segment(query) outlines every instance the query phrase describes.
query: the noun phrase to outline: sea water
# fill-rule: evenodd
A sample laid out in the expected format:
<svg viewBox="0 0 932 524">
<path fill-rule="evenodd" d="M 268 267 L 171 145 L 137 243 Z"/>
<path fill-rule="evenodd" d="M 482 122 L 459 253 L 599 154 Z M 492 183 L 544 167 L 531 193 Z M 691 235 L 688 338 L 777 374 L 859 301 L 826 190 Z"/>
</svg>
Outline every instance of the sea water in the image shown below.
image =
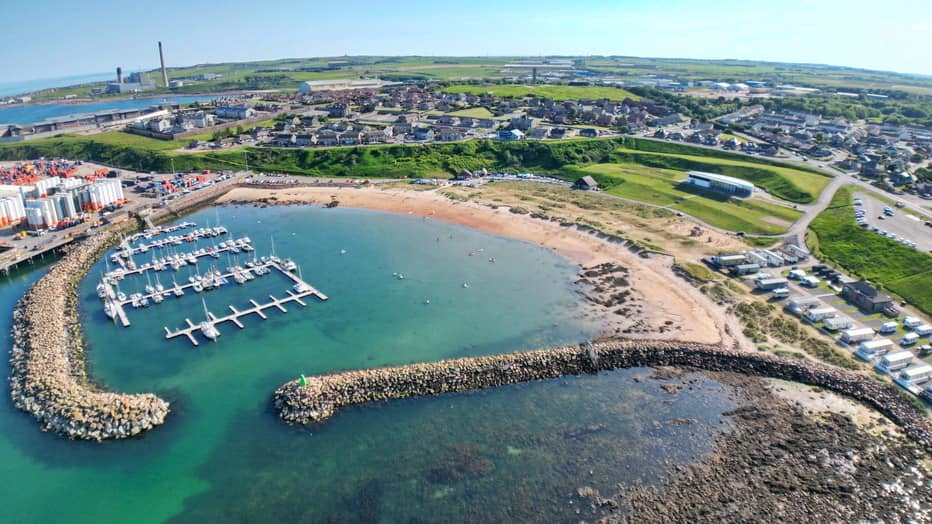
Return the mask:
<svg viewBox="0 0 932 524">
<path fill-rule="evenodd" d="M 175 298 L 143 310 L 128 310 L 131 328 L 118 327 L 105 316 L 94 289 L 105 262 L 92 269 L 80 288 L 80 308 L 86 331 L 90 374 L 108 388 L 123 392 L 155 392 L 173 404 L 166 424 L 134 440 L 99 443 L 72 442 L 40 431 L 34 419 L 14 409 L 4 393 L 0 415 L 0 477 L 7 487 L 0 496 L 6 522 L 141 522 L 436 521 L 578 521 L 580 504 L 570 504 L 578 487 L 591 486 L 608 495 L 620 483 L 657 483 L 666 476 L 666 462 L 689 462 L 707 451 L 725 409 L 730 409 L 729 388 L 699 375 L 689 375 L 690 392 L 671 395 L 660 388 L 664 381 L 648 379 L 650 370 L 634 369 L 473 392 L 347 408 L 317 428 L 290 427 L 280 422 L 270 404 L 271 393 L 282 383 L 305 374 L 496 353 L 574 343 L 599 333 L 580 300 L 575 266 L 542 247 L 446 223 L 409 216 L 357 210 L 298 207 L 228 207 L 206 210 L 186 218 L 202 224 L 222 222 L 233 237 L 250 236 L 259 254 L 294 258 L 304 279 L 330 297 L 325 303 L 307 297 L 307 308 L 290 302 L 287 313 L 267 309 L 268 321 L 254 315 L 244 318 L 245 330 L 224 323 L 219 340 L 194 347 L 183 337 L 165 341 L 164 332 L 204 318 L 204 306 L 218 316 L 272 296 L 284 297 L 291 282 L 274 272 L 239 287 L 233 282 L 217 290 Z M 163 286 L 187 282 L 189 274 L 245 263 L 252 255 L 201 259 L 197 268 L 157 273 Z M 8 312 L 42 268 L 10 277 L 0 288 L 0 305 Z M 146 278 L 135 276 L 120 282 L 125 293 L 144 290 Z M 166 252 L 155 250 L 134 259 L 141 264 Z M 8 346 L 9 314 L 0 325 Z M 199 240 L 200 247 L 222 239 Z M 190 252 L 193 243 L 175 248 Z"/>
<path fill-rule="evenodd" d="M 28 125 L 37 123 L 48 119 L 87 113 L 95 113 L 113 110 L 129 110 L 146 108 L 162 104 L 187 104 L 212 100 L 214 96 L 173 96 L 171 97 L 134 98 L 72 104 L 55 103 L 0 106 L 0 124 L 11 124 Z"/>
</svg>

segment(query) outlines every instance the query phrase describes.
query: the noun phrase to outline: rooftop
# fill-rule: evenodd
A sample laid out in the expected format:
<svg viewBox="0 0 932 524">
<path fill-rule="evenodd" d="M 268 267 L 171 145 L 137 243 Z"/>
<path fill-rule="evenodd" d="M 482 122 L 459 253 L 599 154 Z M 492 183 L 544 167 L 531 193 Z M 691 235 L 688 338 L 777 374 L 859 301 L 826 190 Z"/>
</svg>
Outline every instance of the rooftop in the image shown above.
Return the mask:
<svg viewBox="0 0 932 524">
<path fill-rule="evenodd" d="M 717 174 L 698 171 L 689 171 L 688 173 L 689 177 L 703 179 L 744 188 L 750 191 L 754 191 L 754 185 L 746 181 L 732 177 Z"/>
</svg>

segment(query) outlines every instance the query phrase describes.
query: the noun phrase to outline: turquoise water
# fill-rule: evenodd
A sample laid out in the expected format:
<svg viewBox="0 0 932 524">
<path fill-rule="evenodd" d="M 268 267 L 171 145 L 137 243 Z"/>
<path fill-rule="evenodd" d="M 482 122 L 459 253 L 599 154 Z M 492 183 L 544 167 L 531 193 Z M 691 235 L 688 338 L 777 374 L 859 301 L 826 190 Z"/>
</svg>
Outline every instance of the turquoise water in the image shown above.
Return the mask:
<svg viewBox="0 0 932 524">
<path fill-rule="evenodd" d="M 94 113 L 118 109 L 123 110 L 145 108 L 164 103 L 176 103 L 187 104 L 200 101 L 207 101 L 216 98 L 211 96 L 176 96 L 172 97 L 164 97 L 129 99 L 114 100 L 79 104 L 60 104 L 52 103 L 48 104 L 16 105 L 5 107 L 0 107 L 0 124 L 16 124 L 25 125 L 37 123 L 48 119 L 84 113 Z"/>
<path fill-rule="evenodd" d="M 276 254 L 296 259 L 306 280 L 331 297 L 326 303 L 310 300 L 306 309 L 292 303 L 287 314 L 269 311 L 269 320 L 246 317 L 244 331 L 224 324 L 219 341 L 194 348 L 184 339 L 163 340 L 163 326 L 174 328 L 203 317 L 200 297 L 192 292 L 143 311 L 129 311 L 132 327 L 124 329 L 108 322 L 93 291 L 102 262 L 80 288 L 93 376 L 108 387 L 127 392 L 155 391 L 173 403 L 168 423 L 138 439 L 100 444 L 68 442 L 40 431 L 33 420 L 13 409 L 6 394 L 0 420 L 0 476 L 8 487 L 0 496 L 6 522 L 310 521 L 408 522 L 413 521 L 576 521 L 582 518 L 568 502 L 578 486 L 590 485 L 609 493 L 616 484 L 640 480 L 651 484 L 664 477 L 665 461 L 689 461 L 705 451 L 723 410 L 731 408 L 728 388 L 699 375 L 689 375 L 690 391 L 669 395 L 640 368 L 441 397 L 401 401 L 344 410 L 318 429 L 288 427 L 278 421 L 269 404 L 271 392 L 284 381 L 310 373 L 483 354 L 575 342 L 598 331 L 587 319 L 574 284 L 576 267 L 540 247 L 436 221 L 350 209 L 228 207 L 187 217 L 202 224 L 220 219 L 235 236 L 249 235 L 261 255 L 271 250 L 273 229 Z M 212 312 L 285 293 L 290 283 L 273 274 L 239 287 L 234 284 L 202 295 Z M 41 269 L 8 280 L 0 289 L 0 305 L 8 311 Z M 145 279 L 120 284 L 127 293 L 145 285 Z M 692 418 L 696 424 L 675 425 L 670 420 Z M 8 316 L 0 326 L 8 346 Z M 187 281 L 187 268 L 174 274 Z"/>
</svg>

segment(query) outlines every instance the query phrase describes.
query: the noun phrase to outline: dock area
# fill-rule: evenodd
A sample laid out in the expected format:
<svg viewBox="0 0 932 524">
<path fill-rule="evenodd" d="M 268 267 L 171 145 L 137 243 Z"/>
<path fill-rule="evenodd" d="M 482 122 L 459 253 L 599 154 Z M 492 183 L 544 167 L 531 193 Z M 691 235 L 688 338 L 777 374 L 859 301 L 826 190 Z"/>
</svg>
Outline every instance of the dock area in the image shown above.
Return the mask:
<svg viewBox="0 0 932 524">
<path fill-rule="evenodd" d="M 203 257 L 211 256 L 215 258 L 219 258 L 221 254 L 228 252 L 237 254 L 242 251 L 251 253 L 253 249 L 245 239 L 238 239 L 231 245 L 194 251 L 177 255 L 173 258 L 184 260 L 186 265 L 191 258 L 197 260 Z M 172 269 L 171 262 L 163 264 L 160 269 L 151 263 L 147 262 L 137 267 L 130 269 L 122 264 L 120 268 L 108 272 L 105 276 L 113 278 L 120 278 L 144 273 L 149 270 L 162 271 L 168 269 Z"/>
<path fill-rule="evenodd" d="M 199 340 L 194 336 L 196 332 L 208 330 L 226 322 L 232 323 L 242 330 L 246 327 L 239 319 L 254 314 L 264 321 L 267 317 L 263 310 L 275 308 L 284 313 L 288 312 L 285 305 L 293 302 L 303 307 L 308 305 L 303 299 L 307 297 L 314 297 L 321 301 L 329 300 L 327 296 L 308 284 L 300 277 L 284 269 L 276 261 L 267 264 L 296 282 L 292 290 L 286 290 L 288 297 L 278 298 L 269 294 L 269 302 L 259 303 L 255 300 L 250 300 L 251 307 L 240 311 L 232 305 L 227 305 L 231 313 L 219 317 L 205 309 L 206 319 L 198 323 L 194 323 L 189 318 L 185 319 L 187 326 L 173 331 L 164 326 L 166 340 L 182 336 L 187 338 L 193 346 L 199 346 Z M 213 338 L 219 335 L 219 331 Z"/>
<path fill-rule="evenodd" d="M 294 304 L 304 307 L 308 305 L 304 299 L 312 297 L 325 302 L 328 297 L 305 281 L 296 263 L 290 259 L 275 257 L 273 237 L 271 255 L 256 258 L 250 238 L 231 239 L 186 253 L 177 253 L 172 250 L 173 246 L 203 238 L 212 238 L 229 233 L 222 225 L 198 229 L 195 223 L 186 222 L 175 226 L 151 228 L 123 239 L 110 259 L 120 267 L 103 273 L 97 292 L 104 305 L 104 313 L 123 328 L 130 327 L 129 309 L 143 309 L 164 304 L 169 297 L 183 298 L 187 291 L 192 290 L 197 294 L 229 286 L 231 281 L 243 286 L 258 277 L 278 271 L 291 285 L 284 290 L 287 296 L 280 298 L 270 294 L 264 303 L 252 299 L 244 310 L 228 304 L 229 313 L 220 315 L 210 312 L 203 298 L 203 320 L 184 319 L 186 326 L 174 330 L 164 326 L 166 340 L 184 336 L 195 346 L 199 346 L 199 339 L 216 340 L 220 335 L 217 325 L 229 322 L 241 329 L 245 328 L 241 318 L 253 314 L 263 320 L 268 318 L 266 311 L 273 308 L 287 314 L 287 305 Z M 176 271 L 186 265 L 198 272 L 179 284 L 173 276 L 164 286 L 157 273 L 151 281 L 149 271 L 160 272 L 169 269 Z M 146 284 L 145 292 L 125 294 L 119 288 L 121 281 L 139 275 L 144 276 Z M 134 255 L 162 247 L 168 247 L 167 256 L 137 265 L 132 260 Z M 210 264 L 203 273 L 198 269 L 199 261 L 205 257 L 211 257 L 221 263 L 225 252 L 229 264 L 223 272 Z M 148 240 L 163 234 L 173 235 L 134 247 L 132 243 L 143 239 Z M 241 266 L 237 258 L 241 252 L 251 259 Z M 131 287 L 140 285 L 134 277 Z"/>
<path fill-rule="evenodd" d="M 175 246 L 179 246 L 187 242 L 195 242 L 202 238 L 213 238 L 227 234 L 227 230 L 222 227 L 215 227 L 213 228 L 201 228 L 180 236 L 170 236 L 164 239 L 154 241 L 150 244 L 142 243 L 136 247 L 131 247 L 130 243 L 136 239 L 126 239 L 122 242 L 120 247 L 114 255 L 115 259 L 127 258 L 136 255 L 145 253 L 152 249 L 160 249 Z M 172 233 L 177 230 L 171 230 Z"/>
<path fill-rule="evenodd" d="M 151 301 L 158 295 L 165 297 L 174 296 L 181 297 L 186 290 L 194 289 L 199 284 L 203 285 L 203 280 L 168 286 L 161 291 L 156 291 L 151 293 L 141 294 L 135 298 L 138 300 L 145 299 Z M 238 273 L 249 273 L 260 276 L 252 271 L 258 268 L 270 268 L 277 269 L 290 278 L 291 274 L 283 270 L 276 262 L 259 263 L 251 268 L 244 268 L 241 272 L 237 271 L 218 274 L 215 278 L 227 280 L 234 277 Z M 110 302 L 115 305 L 118 305 L 121 309 L 125 306 L 133 303 L 133 298 L 131 297 L 121 301 L 111 295 Z M 205 292 L 215 288 L 203 288 Z"/>
</svg>

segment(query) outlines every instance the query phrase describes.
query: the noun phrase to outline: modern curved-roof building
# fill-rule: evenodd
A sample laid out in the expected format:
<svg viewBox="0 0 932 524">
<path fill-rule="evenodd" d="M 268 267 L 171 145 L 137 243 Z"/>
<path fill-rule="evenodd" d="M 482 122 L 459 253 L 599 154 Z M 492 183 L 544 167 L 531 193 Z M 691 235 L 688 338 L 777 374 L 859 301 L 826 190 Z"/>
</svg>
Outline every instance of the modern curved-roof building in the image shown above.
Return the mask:
<svg viewBox="0 0 932 524">
<path fill-rule="evenodd" d="M 749 182 L 739 179 L 722 175 L 697 171 L 690 171 L 685 182 L 702 188 L 716 191 L 739 197 L 750 197 L 753 193 L 755 186 Z"/>
</svg>

